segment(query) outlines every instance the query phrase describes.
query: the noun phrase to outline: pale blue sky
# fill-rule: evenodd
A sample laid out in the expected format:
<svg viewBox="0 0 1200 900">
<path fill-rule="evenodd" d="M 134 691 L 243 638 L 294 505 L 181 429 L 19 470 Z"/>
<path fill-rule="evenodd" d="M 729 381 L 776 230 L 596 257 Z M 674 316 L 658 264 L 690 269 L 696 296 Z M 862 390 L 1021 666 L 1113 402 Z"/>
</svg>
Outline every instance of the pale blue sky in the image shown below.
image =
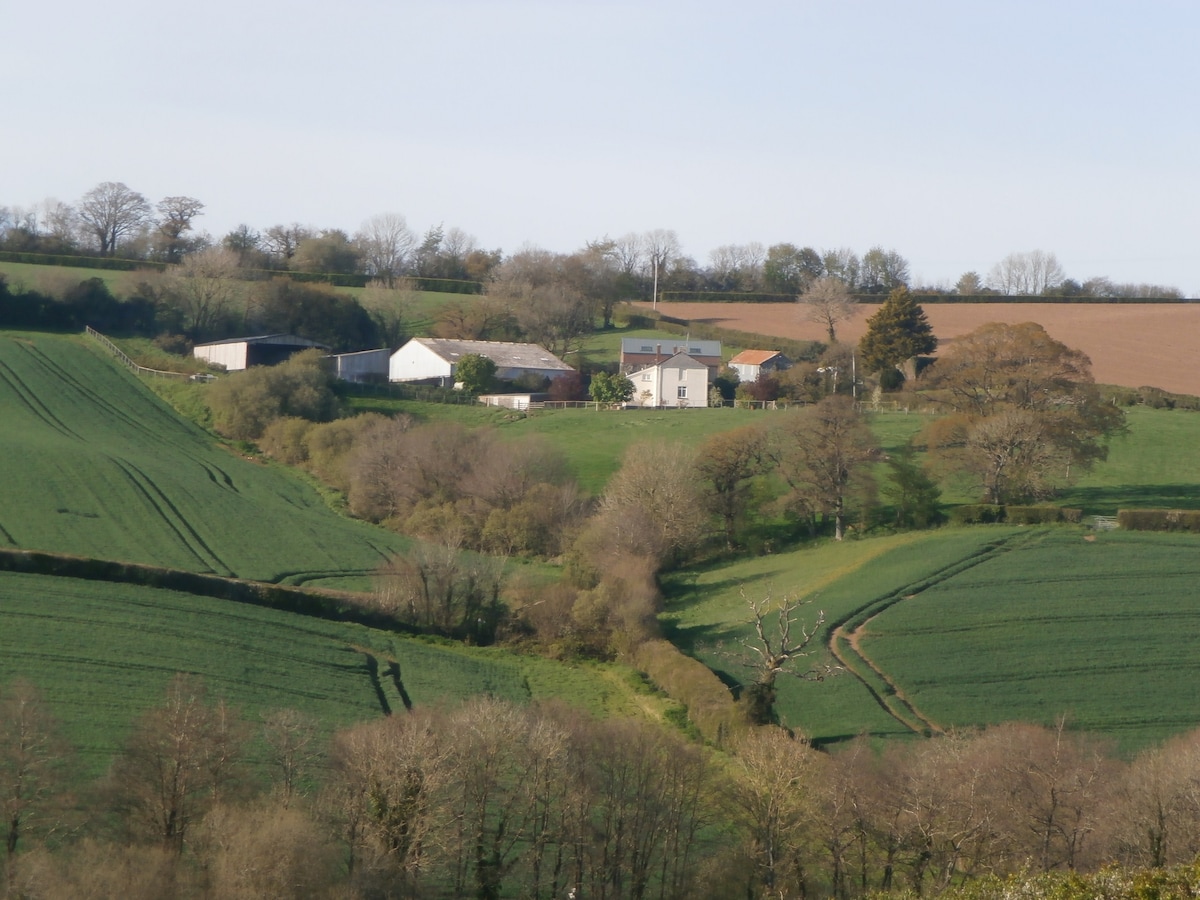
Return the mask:
<svg viewBox="0 0 1200 900">
<path fill-rule="evenodd" d="M 417 232 L 442 221 L 509 253 L 527 242 L 566 252 L 595 237 L 670 227 L 700 264 L 720 244 L 785 241 L 822 248 L 895 248 L 925 283 L 952 282 L 965 270 L 987 271 L 1008 252 L 1041 249 L 1055 252 L 1070 276 L 1170 284 L 1200 296 L 1196 241 L 1200 220 L 1199 5 L 1191 0 L 1130 2 L 840 0 L 836 2 L 517 0 L 281 2 L 275 0 L 196 0 L 188 5 L 141 0 L 36 5 L 24 0 L 0 0 L 5 71 L 0 138 L 0 205 L 32 205 L 50 196 L 70 203 L 101 181 L 122 181 L 154 201 L 173 193 L 195 196 L 208 205 L 199 225 L 218 237 L 243 221 L 258 229 L 293 221 L 352 232 L 374 213 L 401 212 Z"/>
</svg>

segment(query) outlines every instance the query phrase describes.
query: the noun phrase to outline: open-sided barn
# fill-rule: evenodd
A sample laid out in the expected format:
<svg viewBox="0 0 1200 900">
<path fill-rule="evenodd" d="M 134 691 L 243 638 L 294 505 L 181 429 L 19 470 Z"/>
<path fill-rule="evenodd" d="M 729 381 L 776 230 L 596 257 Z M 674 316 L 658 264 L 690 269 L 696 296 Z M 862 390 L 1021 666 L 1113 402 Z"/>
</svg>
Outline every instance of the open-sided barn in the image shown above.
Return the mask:
<svg viewBox="0 0 1200 900">
<path fill-rule="evenodd" d="M 227 371 L 236 371 L 257 365 L 274 365 L 305 349 L 315 348 L 330 350 L 327 345 L 291 334 L 271 334 L 258 336 L 237 338 L 197 345 L 193 349 L 194 356 L 205 360 L 211 364 L 223 366 Z"/>
</svg>

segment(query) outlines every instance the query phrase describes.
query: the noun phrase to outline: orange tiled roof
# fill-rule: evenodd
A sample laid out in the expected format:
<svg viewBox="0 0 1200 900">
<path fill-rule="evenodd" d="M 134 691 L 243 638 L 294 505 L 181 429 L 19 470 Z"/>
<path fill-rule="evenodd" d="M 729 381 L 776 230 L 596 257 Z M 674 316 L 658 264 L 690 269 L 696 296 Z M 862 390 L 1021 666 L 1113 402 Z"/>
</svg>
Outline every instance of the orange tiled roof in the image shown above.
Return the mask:
<svg viewBox="0 0 1200 900">
<path fill-rule="evenodd" d="M 778 355 L 780 351 L 762 350 L 745 350 L 733 357 L 730 361 L 731 364 L 759 365 Z"/>
</svg>

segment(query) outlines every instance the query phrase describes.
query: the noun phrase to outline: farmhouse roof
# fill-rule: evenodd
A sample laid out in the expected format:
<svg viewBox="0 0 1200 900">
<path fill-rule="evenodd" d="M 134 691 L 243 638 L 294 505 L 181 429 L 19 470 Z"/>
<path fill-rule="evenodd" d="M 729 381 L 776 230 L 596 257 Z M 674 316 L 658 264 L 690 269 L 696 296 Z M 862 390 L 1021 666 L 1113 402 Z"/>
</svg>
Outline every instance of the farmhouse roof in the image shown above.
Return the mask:
<svg viewBox="0 0 1200 900">
<path fill-rule="evenodd" d="M 325 349 L 330 349 L 327 345 L 298 336 L 284 333 L 232 338 L 195 345 L 197 347 L 203 347 L 242 343 L 251 344 L 270 344 L 296 346 L 315 347 Z"/>
<path fill-rule="evenodd" d="M 630 374 L 636 375 L 646 371 L 651 371 L 657 368 L 708 369 L 708 366 L 686 353 L 676 353 L 675 355 L 656 364 L 647 366 Z"/>
<path fill-rule="evenodd" d="M 390 348 L 380 348 L 355 351 L 351 351 L 333 354 L 330 355 L 337 358 L 344 358 L 370 354 L 379 354 L 383 353 L 390 354 Z"/>
<path fill-rule="evenodd" d="M 429 338 L 413 338 L 412 340 L 426 347 L 447 362 L 456 363 L 461 357 L 474 354 L 490 358 L 499 368 L 542 370 L 573 371 L 571 367 L 537 344 Z"/>
<path fill-rule="evenodd" d="M 721 357 L 721 342 L 717 340 L 692 340 L 673 336 L 666 340 L 657 337 L 645 338 L 621 338 L 621 353 L 626 356 L 635 355 L 664 353 L 669 354 L 686 353 L 694 357 Z"/>
<path fill-rule="evenodd" d="M 773 358 L 780 355 L 780 351 L 766 350 L 744 350 L 736 355 L 730 360 L 730 364 L 761 365 Z"/>
</svg>

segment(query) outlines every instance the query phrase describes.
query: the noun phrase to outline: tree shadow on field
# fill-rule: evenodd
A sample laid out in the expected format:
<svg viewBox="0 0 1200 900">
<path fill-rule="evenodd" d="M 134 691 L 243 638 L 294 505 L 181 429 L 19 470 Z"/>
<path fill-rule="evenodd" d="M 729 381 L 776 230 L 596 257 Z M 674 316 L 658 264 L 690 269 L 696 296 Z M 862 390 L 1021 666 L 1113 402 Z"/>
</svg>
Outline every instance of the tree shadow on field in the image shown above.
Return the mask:
<svg viewBox="0 0 1200 900">
<path fill-rule="evenodd" d="M 1085 515 L 1116 515 L 1120 509 L 1200 509 L 1200 484 L 1162 484 L 1158 485 L 1125 485 L 1101 487 L 1074 487 L 1063 491 L 1058 498 L 1059 505 L 1083 509 Z"/>
</svg>

